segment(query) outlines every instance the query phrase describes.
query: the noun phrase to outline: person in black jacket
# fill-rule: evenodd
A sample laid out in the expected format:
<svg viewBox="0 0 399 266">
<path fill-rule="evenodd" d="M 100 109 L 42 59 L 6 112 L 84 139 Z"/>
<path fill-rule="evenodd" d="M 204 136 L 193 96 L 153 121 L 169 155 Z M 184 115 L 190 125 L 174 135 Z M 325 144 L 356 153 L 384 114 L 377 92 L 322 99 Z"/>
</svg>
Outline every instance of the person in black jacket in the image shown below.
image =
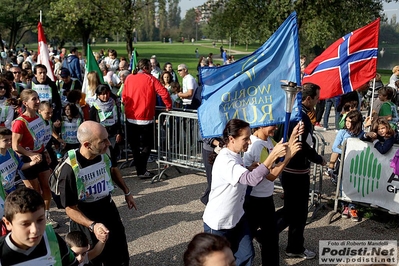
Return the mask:
<svg viewBox="0 0 399 266">
<path fill-rule="evenodd" d="M 95 121 L 99 123 L 105 127 L 108 133 L 108 137 L 111 143 L 110 149 L 112 162 L 116 165 L 119 152 L 118 145 L 117 145 L 122 139 L 122 130 L 120 118 L 121 116 L 119 104 L 115 95 L 111 93 L 109 86 L 104 84 L 100 84 L 96 90 L 97 99 L 94 101 L 89 114 L 89 120 Z"/>
<path fill-rule="evenodd" d="M 41 64 L 37 64 L 34 68 L 34 73 L 35 77 L 32 79 L 32 83 L 31 88 L 37 92 L 39 97 L 40 101 L 47 101 L 52 105 L 53 111 L 52 121 L 60 120 L 61 116 L 61 108 L 62 108 L 60 95 L 59 95 L 57 86 L 47 75 L 47 70 L 46 66 Z"/>
<path fill-rule="evenodd" d="M 298 257 L 308 259 L 312 259 L 317 255 L 313 252 L 304 248 L 304 238 L 303 234 L 306 223 L 308 211 L 308 205 L 310 182 L 310 162 L 323 165 L 326 165 L 326 160 L 321 156 L 317 152 L 314 148 L 313 137 L 313 126 L 308 115 L 314 108 L 319 99 L 320 89 L 318 85 L 310 83 L 304 83 L 302 93 L 302 121 L 304 125 L 304 132 L 302 135 L 302 148 L 291 160 L 282 172 L 282 184 L 284 191 L 284 207 L 282 212 L 283 218 L 279 220 L 279 228 L 281 231 L 287 226 L 289 226 L 288 237 L 288 243 L 286 249 L 286 255 L 290 257 Z M 293 129 L 298 122 L 290 124 L 289 136 Z"/>
</svg>

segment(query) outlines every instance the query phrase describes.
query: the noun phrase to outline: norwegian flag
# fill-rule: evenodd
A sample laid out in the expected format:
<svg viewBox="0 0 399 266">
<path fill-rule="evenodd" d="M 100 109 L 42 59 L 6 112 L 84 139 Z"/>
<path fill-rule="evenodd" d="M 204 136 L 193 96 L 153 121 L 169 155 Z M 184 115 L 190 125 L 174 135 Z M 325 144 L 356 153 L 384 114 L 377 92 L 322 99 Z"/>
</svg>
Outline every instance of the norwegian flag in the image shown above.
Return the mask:
<svg viewBox="0 0 399 266">
<path fill-rule="evenodd" d="M 56 81 L 54 76 L 52 67 L 52 63 L 50 62 L 48 49 L 44 32 L 41 22 L 39 22 L 38 25 L 38 56 L 37 60 L 39 64 L 42 64 L 46 66 L 47 70 L 47 75 L 52 81 Z"/>
<path fill-rule="evenodd" d="M 320 95 L 320 99 L 326 99 L 356 90 L 375 77 L 377 66 L 378 42 L 380 19 L 380 18 L 371 23 L 346 35 L 338 40 L 330 46 L 320 55 L 313 60 L 304 70 L 305 74 L 302 83 L 313 83 L 321 86 Z"/>
</svg>

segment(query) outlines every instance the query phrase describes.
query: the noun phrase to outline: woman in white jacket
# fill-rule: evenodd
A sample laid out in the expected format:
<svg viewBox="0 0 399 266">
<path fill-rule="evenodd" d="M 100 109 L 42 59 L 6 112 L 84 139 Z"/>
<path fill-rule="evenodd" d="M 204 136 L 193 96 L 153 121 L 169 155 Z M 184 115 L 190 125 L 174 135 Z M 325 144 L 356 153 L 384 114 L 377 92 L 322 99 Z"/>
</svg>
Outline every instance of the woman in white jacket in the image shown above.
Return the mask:
<svg viewBox="0 0 399 266">
<path fill-rule="evenodd" d="M 240 153 L 245 152 L 251 143 L 250 139 L 251 133 L 249 125 L 247 122 L 237 119 L 232 119 L 227 124 L 223 132 L 223 140 L 225 147 L 221 149 L 214 162 L 213 166 L 211 191 L 209 197 L 209 201 L 205 209 L 203 217 L 205 232 L 225 236 L 231 244 L 231 248 L 235 256 L 237 265 L 251 265 L 254 255 L 254 250 L 247 220 L 244 214 L 243 204 L 248 185 L 255 186 L 263 180 L 270 172 L 274 167 L 278 167 L 293 156 L 300 148 L 300 143 L 296 141 L 290 146 L 286 143 L 278 143 L 264 162 L 260 163 L 256 162 L 248 168 L 244 167 L 243 160 Z M 285 156 L 284 162 L 274 165 L 277 159 Z M 294 138 L 300 133 L 298 125 L 293 132 Z"/>
</svg>

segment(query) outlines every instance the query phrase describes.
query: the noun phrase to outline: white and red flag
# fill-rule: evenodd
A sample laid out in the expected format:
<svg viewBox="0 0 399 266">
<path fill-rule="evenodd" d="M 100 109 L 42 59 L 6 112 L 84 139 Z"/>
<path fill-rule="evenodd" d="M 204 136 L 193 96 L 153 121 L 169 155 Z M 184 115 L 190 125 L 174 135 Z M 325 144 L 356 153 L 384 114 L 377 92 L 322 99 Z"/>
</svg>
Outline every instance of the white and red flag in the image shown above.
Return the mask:
<svg viewBox="0 0 399 266">
<path fill-rule="evenodd" d="M 317 57 L 304 69 L 305 75 L 302 81 L 302 84 L 309 82 L 317 84 L 321 87 L 320 94 L 320 99 L 327 99 L 359 89 L 363 85 L 375 77 L 377 69 L 378 39 L 379 35 L 380 17 L 373 22 L 346 35 L 338 40 L 326 49 L 322 54 Z"/>
<path fill-rule="evenodd" d="M 49 53 L 46 40 L 41 22 L 39 22 L 38 25 L 38 56 L 37 61 L 39 64 L 43 64 L 47 69 L 47 76 L 53 81 L 55 81 L 55 79 L 52 67 L 52 62 L 51 62 L 49 57 Z"/>
</svg>

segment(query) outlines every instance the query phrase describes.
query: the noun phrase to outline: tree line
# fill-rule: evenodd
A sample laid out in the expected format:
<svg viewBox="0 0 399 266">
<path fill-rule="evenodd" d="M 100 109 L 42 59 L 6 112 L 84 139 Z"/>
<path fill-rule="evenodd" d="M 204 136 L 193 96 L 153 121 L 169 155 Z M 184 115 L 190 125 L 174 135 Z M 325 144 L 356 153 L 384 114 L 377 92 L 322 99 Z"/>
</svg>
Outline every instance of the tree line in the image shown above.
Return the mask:
<svg viewBox="0 0 399 266">
<path fill-rule="evenodd" d="M 205 13 L 211 13 L 212 16 L 207 17 L 207 27 L 203 29 L 206 35 L 212 38 L 218 39 L 222 38 L 226 39 L 231 38 L 233 42 L 247 45 L 256 42 L 262 43 L 266 41 L 288 16 L 293 11 L 297 11 L 301 53 L 317 55 L 335 41 L 346 34 L 371 22 L 379 17 L 382 17 L 381 30 L 386 32 L 380 35 L 380 42 L 397 42 L 399 35 L 399 24 L 394 20 L 389 23 L 383 14 L 383 0 L 377 0 L 298 0 L 294 1 L 290 0 L 208 0 L 202 7 Z M 384 2 L 393 2 L 388 0 Z"/>
<path fill-rule="evenodd" d="M 293 10 L 297 10 L 301 53 L 318 55 L 333 42 L 347 33 L 363 26 L 379 17 L 383 17 L 381 28 L 380 42 L 391 43 L 398 43 L 399 37 L 399 27 L 395 17 L 388 22 L 383 16 L 383 0 L 250 0 L 209 0 L 203 5 L 197 9 L 188 10 L 185 17 L 181 18 L 180 0 L 116 0 L 112 1 L 94 0 L 2 0 L 2 7 L 0 11 L 0 37 L 7 41 L 8 45 L 15 48 L 21 41 L 27 33 L 35 32 L 39 18 L 39 10 L 43 10 L 43 23 L 48 42 L 52 41 L 56 45 L 62 46 L 67 42 L 82 42 L 85 53 L 87 43 L 93 38 L 106 37 L 112 38 L 117 35 L 126 42 L 126 49 L 129 55 L 133 49 L 135 37 L 140 41 L 168 41 L 171 37 L 175 42 L 182 37 L 199 39 L 203 36 L 215 40 L 231 39 L 235 43 L 247 45 L 255 43 L 261 44 L 269 38 Z"/>
</svg>

